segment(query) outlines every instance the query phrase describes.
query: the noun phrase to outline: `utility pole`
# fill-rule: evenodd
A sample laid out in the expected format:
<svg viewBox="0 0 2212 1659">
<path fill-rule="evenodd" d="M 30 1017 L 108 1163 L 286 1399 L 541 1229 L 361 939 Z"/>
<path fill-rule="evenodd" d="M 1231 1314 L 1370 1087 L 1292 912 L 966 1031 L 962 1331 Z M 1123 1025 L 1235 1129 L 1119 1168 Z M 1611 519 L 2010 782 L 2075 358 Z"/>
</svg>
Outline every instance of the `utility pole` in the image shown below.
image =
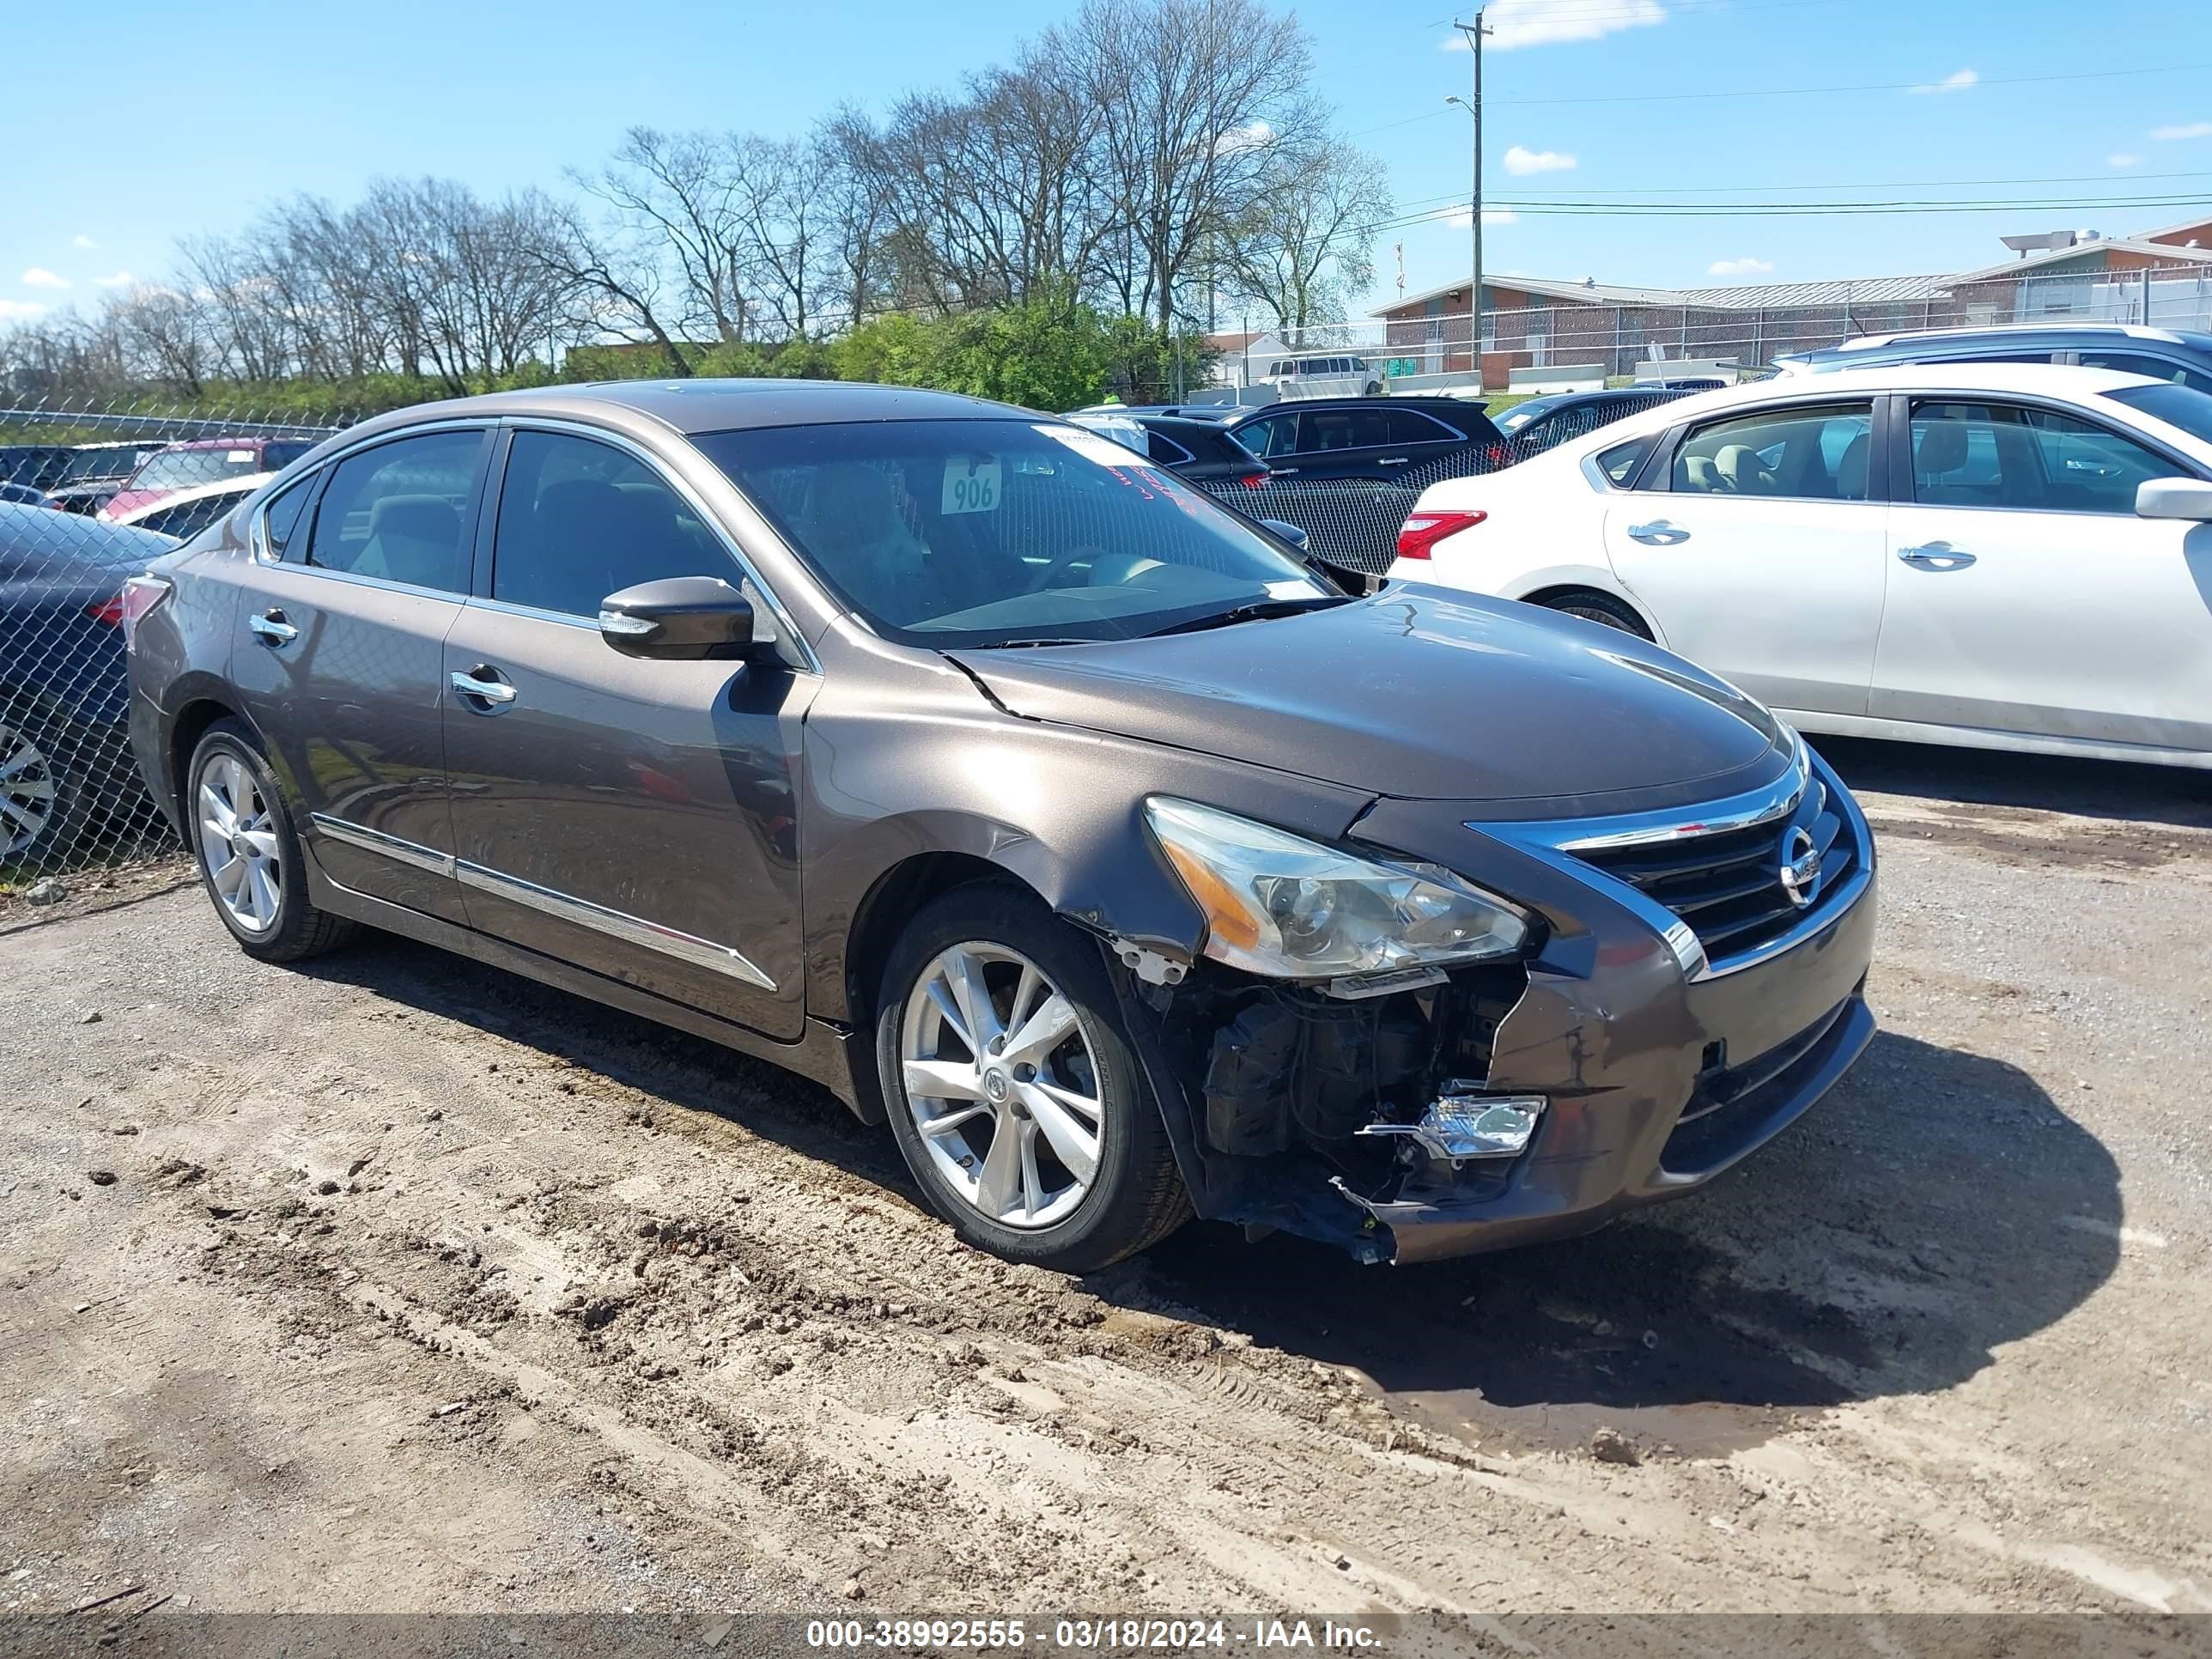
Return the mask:
<svg viewBox="0 0 2212 1659">
<path fill-rule="evenodd" d="M 1492 32 L 1482 21 L 1481 9 L 1478 5 L 1473 22 L 1454 22 L 1454 26 L 1467 40 L 1472 63 L 1472 101 L 1451 98 L 1448 101 L 1461 103 L 1472 115 L 1471 259 L 1469 367 L 1480 376 L 1482 338 L 1482 310 L 1480 299 L 1482 281 L 1482 44 L 1484 36 Z"/>
</svg>

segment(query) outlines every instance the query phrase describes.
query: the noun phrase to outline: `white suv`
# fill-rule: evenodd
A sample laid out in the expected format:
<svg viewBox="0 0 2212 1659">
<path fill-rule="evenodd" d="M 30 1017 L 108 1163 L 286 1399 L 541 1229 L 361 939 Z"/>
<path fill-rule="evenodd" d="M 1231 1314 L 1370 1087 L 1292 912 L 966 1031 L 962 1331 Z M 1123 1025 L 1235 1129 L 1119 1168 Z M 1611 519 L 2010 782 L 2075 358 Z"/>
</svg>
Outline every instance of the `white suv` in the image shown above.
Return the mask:
<svg viewBox="0 0 2212 1659">
<path fill-rule="evenodd" d="M 1276 389 L 1280 400 L 1378 395 L 1383 391 L 1382 378 L 1364 358 L 1352 355 L 1273 359 L 1263 377 L 1264 383 Z"/>
</svg>

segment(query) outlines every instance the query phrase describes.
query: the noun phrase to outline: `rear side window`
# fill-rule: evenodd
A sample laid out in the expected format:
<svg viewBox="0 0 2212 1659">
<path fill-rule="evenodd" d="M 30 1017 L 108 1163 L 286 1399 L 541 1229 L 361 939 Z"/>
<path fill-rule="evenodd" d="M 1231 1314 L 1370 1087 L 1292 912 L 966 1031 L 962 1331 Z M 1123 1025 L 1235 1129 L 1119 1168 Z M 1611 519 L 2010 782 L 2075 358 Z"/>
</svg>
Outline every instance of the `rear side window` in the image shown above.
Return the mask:
<svg viewBox="0 0 2212 1659">
<path fill-rule="evenodd" d="M 313 492 L 314 477 L 308 477 L 291 485 L 270 501 L 265 508 L 261 526 L 265 557 L 281 562 L 301 521 L 302 514 Z"/>
<path fill-rule="evenodd" d="M 1761 410 L 1711 422 L 1692 431 L 1675 456 L 1669 483 L 1677 493 L 1827 500 L 1865 500 L 1873 421 L 1871 402 Z"/>
<path fill-rule="evenodd" d="M 1653 438 L 1644 437 L 1633 440 L 1603 451 L 1595 458 L 1598 467 L 1616 488 L 1626 488 L 1640 469 L 1653 445 Z"/>
<path fill-rule="evenodd" d="M 456 593 L 466 592 L 469 584 L 468 514 L 485 435 L 481 430 L 432 433 L 376 446 L 337 463 L 316 511 L 305 562 L 328 569 Z"/>
<path fill-rule="evenodd" d="M 1387 442 L 1391 444 L 1455 442 L 1462 441 L 1462 434 L 1427 415 L 1410 410 L 1387 410 L 1380 411 Z"/>
<path fill-rule="evenodd" d="M 1177 465 L 1191 461 L 1194 458 L 1191 451 L 1176 441 L 1157 431 L 1148 429 L 1146 436 L 1148 459 L 1163 465 Z"/>
<path fill-rule="evenodd" d="M 595 617 L 607 595 L 641 582 L 684 575 L 710 575 L 735 584 L 740 574 L 715 537 L 689 504 L 653 471 L 615 446 L 572 435 L 522 430 L 511 445 L 495 534 L 492 597 L 497 600 L 575 617 Z"/>
<path fill-rule="evenodd" d="M 1301 416 L 1298 434 L 1298 453 L 1304 453 L 1383 446 L 1390 442 L 1386 412 L 1379 408 L 1352 408 L 1308 411 Z"/>
</svg>

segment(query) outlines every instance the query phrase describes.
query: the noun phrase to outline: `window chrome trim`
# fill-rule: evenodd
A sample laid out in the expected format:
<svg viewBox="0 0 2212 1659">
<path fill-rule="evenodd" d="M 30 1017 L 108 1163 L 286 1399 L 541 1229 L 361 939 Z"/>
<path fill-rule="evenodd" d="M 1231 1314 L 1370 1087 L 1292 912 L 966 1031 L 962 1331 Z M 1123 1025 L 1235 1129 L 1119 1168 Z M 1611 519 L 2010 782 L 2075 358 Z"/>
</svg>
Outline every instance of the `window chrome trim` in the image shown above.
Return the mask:
<svg viewBox="0 0 2212 1659">
<path fill-rule="evenodd" d="M 319 835 L 432 873 L 450 877 L 454 874 L 454 855 L 322 813 L 310 813 L 310 822 Z"/>
<path fill-rule="evenodd" d="M 778 988 L 773 979 L 734 948 L 543 886 L 465 860 L 453 860 L 453 873 L 460 884 L 628 943 L 707 968 L 772 993 Z"/>
<path fill-rule="evenodd" d="M 428 872 L 455 878 L 461 884 L 656 952 L 701 965 L 769 992 L 778 989 L 773 979 L 734 948 L 538 884 L 477 863 L 326 814 L 310 813 L 310 823 L 319 835 Z"/>
<path fill-rule="evenodd" d="M 820 661 L 780 598 L 739 544 L 720 515 L 672 463 L 624 432 L 552 416 L 514 415 L 500 416 L 497 424 L 510 433 L 544 431 L 601 442 L 630 455 L 684 500 L 705 524 L 774 618 L 780 631 L 779 643 L 786 642 L 801 657 L 805 672 L 821 673 Z M 492 574 L 495 576 L 497 560 L 497 506 L 488 493 L 486 506 L 495 509 L 492 525 Z M 517 612 L 540 617 L 557 615 L 536 607 L 509 606 Z M 690 444 L 688 434 L 674 434 L 711 467 L 703 453 Z M 578 621 L 596 631 L 595 620 L 563 618 Z M 503 494 L 506 480 L 504 465 L 497 483 Z M 725 480 L 743 500 L 744 493 L 732 482 Z M 489 603 L 502 604 L 487 593 L 480 598 Z"/>
</svg>

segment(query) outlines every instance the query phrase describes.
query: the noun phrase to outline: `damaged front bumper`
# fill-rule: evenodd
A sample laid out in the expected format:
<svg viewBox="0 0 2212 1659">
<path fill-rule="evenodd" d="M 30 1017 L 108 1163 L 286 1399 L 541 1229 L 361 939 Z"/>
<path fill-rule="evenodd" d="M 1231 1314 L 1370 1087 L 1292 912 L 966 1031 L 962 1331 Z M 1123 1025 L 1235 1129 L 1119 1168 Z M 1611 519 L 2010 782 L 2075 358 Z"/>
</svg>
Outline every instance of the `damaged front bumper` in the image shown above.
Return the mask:
<svg viewBox="0 0 2212 1659">
<path fill-rule="evenodd" d="M 1549 930 L 1532 961 L 1458 970 L 1443 985 L 1354 1002 L 1256 981 L 1202 961 L 1172 986 L 1120 975 L 1126 1012 L 1200 1215 L 1331 1240 L 1367 1261 L 1422 1261 L 1589 1232 L 1630 1209 L 1692 1192 L 1776 1136 L 1831 1088 L 1870 1042 L 1875 1024 L 1863 996 L 1875 920 L 1873 845 L 1863 820 L 1838 783 L 1816 766 L 1790 809 L 1823 792 L 1842 824 L 1832 855 L 1850 874 L 1797 922 L 1759 950 L 1711 963 L 1673 915 L 1613 877 L 1511 832 L 1486 836 L 1478 877 L 1541 911 Z M 1358 826 L 1363 840 L 1464 869 L 1470 825 L 1447 804 L 1383 801 Z"/>
</svg>

